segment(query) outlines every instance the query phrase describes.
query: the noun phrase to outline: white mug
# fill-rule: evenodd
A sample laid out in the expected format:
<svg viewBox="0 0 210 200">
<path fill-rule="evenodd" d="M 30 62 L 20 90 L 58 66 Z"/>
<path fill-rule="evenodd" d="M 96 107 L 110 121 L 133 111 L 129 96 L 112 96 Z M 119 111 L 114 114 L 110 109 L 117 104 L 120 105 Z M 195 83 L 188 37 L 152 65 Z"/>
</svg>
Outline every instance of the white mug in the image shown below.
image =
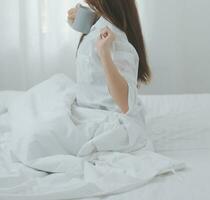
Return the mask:
<svg viewBox="0 0 210 200">
<path fill-rule="evenodd" d="M 87 34 L 88 34 L 97 17 L 96 13 L 94 12 L 89 8 L 80 4 L 76 14 L 74 22 L 71 24 L 70 24 L 73 29 L 82 33 Z"/>
</svg>

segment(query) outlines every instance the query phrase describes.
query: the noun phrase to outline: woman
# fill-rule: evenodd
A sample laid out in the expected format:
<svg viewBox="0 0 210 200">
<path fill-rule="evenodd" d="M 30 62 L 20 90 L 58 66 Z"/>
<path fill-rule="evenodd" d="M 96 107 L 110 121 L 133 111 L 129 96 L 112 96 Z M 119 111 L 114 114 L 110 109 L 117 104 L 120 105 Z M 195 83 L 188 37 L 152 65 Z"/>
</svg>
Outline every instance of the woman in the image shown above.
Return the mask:
<svg viewBox="0 0 210 200">
<path fill-rule="evenodd" d="M 11 151 L 19 161 L 31 166 L 31 161 L 54 155 L 72 155 L 78 157 L 88 157 L 101 152 L 133 152 L 144 147 L 148 144 L 148 136 L 145 125 L 143 107 L 137 92 L 137 82 L 149 83 L 150 77 L 150 71 L 146 59 L 145 51 L 137 9 L 134 0 L 86 0 L 90 7 L 95 10 L 99 17 L 87 35 L 83 35 L 78 48 L 77 57 L 77 81 L 76 83 L 64 75 L 57 75 L 32 88 L 18 100 L 13 103 L 9 108 L 13 126 Z M 74 8 L 69 11 L 69 19 L 73 21 L 78 8 Z M 20 118 L 20 113 L 25 113 Z M 26 121 L 28 126 L 25 128 Z"/>
<path fill-rule="evenodd" d="M 112 129 L 112 134 L 108 134 L 111 142 L 114 133 L 121 131 L 121 135 L 126 135 L 130 140 L 129 135 L 137 141 L 124 145 L 120 144 L 120 141 L 116 141 L 115 149 L 107 148 L 99 149 L 102 150 L 128 150 L 135 146 L 142 147 L 145 143 L 145 136 L 143 108 L 137 92 L 138 81 L 146 84 L 150 81 L 151 75 L 147 62 L 143 38 L 140 23 L 137 7 L 134 0 L 86 0 L 86 3 L 97 13 L 98 18 L 88 34 L 82 36 L 78 47 L 77 58 L 77 84 L 78 88 L 77 93 L 76 103 L 73 108 L 73 114 L 74 121 L 80 124 L 88 119 L 103 119 L 103 115 L 105 120 L 100 122 L 104 127 L 108 120 L 113 123 L 106 126 L 107 130 Z M 69 10 L 68 14 L 68 18 L 71 23 L 74 21 L 78 7 L 76 7 Z M 112 127 L 116 127 L 116 121 L 117 119 L 118 130 Z M 119 143 L 120 148 L 117 148 L 117 142 Z M 104 130 L 99 134 L 103 135 Z M 79 155 L 84 151 L 80 150 Z M 105 117 L 109 115 L 109 120 Z M 97 146 L 95 142 L 95 148 Z"/>
<path fill-rule="evenodd" d="M 138 13 L 134 0 L 86 0 L 90 7 L 95 10 L 99 18 L 95 25 L 92 28 L 89 34 L 85 36 L 83 35 L 80 42 L 77 59 L 81 61 L 82 59 L 89 58 L 82 62 L 83 66 L 78 65 L 78 80 L 81 84 L 85 82 L 85 86 L 87 87 L 86 83 L 92 86 L 101 86 L 98 92 L 88 99 L 88 96 L 83 96 L 79 100 L 86 101 L 78 103 L 84 103 L 88 106 L 93 105 L 93 98 L 95 104 L 109 108 L 116 103 L 121 112 L 127 114 L 136 109 L 134 109 L 136 102 L 136 93 L 137 79 L 141 82 L 148 83 L 151 75 L 147 62 L 143 39 Z M 69 10 L 69 20 L 73 23 L 77 11 L 77 7 Z M 106 83 L 108 87 L 108 91 L 114 101 L 115 102 L 111 102 L 111 99 L 107 99 L 107 94 L 102 98 L 101 93 L 106 91 Z M 91 73 L 85 74 L 85 68 Z M 82 72 L 87 77 L 81 77 Z M 112 45 L 117 49 L 113 49 L 112 49 Z M 112 51 L 114 51 L 112 57 Z M 95 91 L 94 88 L 90 88 Z M 84 79 L 86 78 L 87 82 Z"/>
</svg>

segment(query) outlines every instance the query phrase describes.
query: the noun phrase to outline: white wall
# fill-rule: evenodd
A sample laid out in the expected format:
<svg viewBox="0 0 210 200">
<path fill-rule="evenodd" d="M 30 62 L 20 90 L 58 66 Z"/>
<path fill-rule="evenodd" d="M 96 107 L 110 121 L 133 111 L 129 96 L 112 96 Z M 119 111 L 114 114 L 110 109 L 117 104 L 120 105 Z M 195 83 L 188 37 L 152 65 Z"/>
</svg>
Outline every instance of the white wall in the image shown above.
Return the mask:
<svg viewBox="0 0 210 200">
<path fill-rule="evenodd" d="M 187 93 L 210 92 L 210 13 L 210 0 L 136 0 L 139 4 L 141 18 L 150 64 L 152 69 L 153 77 L 151 85 L 141 88 L 140 93 L 158 93 L 162 94 L 169 93 Z M 73 78 L 75 78 L 75 66 L 74 61 L 75 51 L 79 36 L 76 32 L 72 31 L 66 24 L 66 12 L 68 8 L 75 4 L 79 0 L 46 0 L 49 6 L 48 15 L 49 29 L 48 33 L 43 33 L 38 40 L 37 35 L 32 33 L 34 41 L 31 45 L 41 44 L 35 51 L 31 51 L 31 46 L 27 46 L 25 53 L 21 48 L 19 40 L 23 41 L 26 39 L 20 29 L 25 27 L 18 19 L 20 13 L 17 12 L 17 7 L 21 7 L 19 2 L 41 2 L 44 0 L 39 0 L 35 1 L 31 0 L 10 0 L 6 1 L 0 0 L 1 6 L 0 11 L 0 44 L 5 41 L 9 45 L 0 45 L 0 90 L 9 89 L 27 89 L 55 73 L 60 72 L 66 73 Z M 27 61 L 24 53 L 30 56 Z M 30 17 L 27 22 L 30 26 Z M 41 52 L 44 57 L 40 59 Z M 61 6 L 55 6 L 57 2 Z M 33 12 L 28 11 L 31 16 Z"/>
<path fill-rule="evenodd" d="M 142 93 L 189 93 L 210 92 L 210 13 L 210 0 L 162 0 L 159 1 L 155 0 L 140 0 L 140 8 L 142 19 L 142 23 L 144 31 L 147 48 L 149 55 L 149 59 L 153 74 L 153 83 L 148 87 L 142 88 Z"/>
</svg>

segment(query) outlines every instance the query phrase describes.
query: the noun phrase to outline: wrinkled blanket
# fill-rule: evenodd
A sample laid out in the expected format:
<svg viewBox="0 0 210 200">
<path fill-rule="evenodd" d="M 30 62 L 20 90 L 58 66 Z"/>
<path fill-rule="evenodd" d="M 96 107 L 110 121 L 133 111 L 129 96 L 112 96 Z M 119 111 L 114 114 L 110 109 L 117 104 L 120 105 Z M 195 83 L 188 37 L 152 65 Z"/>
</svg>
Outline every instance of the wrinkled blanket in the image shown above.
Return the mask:
<svg viewBox="0 0 210 200">
<path fill-rule="evenodd" d="M 128 191 L 146 184 L 157 176 L 163 174 L 176 170 L 184 169 L 185 165 L 183 162 L 174 160 L 153 152 L 152 146 L 149 139 L 143 133 L 145 129 L 144 125 L 141 121 L 137 124 L 127 116 L 119 113 L 102 110 L 83 108 L 78 108 L 75 104 L 77 86 L 74 81 L 64 75 L 59 74 L 43 82 L 27 91 L 22 95 L 18 97 L 6 108 L 1 108 L 0 121 L 0 200 L 13 199 L 18 200 L 49 200 L 83 198 L 114 194 Z M 137 129 L 142 134 L 132 134 L 138 131 L 131 131 Z"/>
</svg>

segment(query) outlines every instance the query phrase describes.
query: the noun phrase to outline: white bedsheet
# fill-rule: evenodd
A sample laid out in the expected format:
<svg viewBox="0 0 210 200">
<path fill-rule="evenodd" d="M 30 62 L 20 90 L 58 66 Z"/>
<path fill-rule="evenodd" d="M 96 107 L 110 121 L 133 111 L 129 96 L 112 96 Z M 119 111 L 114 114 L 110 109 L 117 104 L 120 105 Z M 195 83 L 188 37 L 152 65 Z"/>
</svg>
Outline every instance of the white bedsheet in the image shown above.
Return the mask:
<svg viewBox="0 0 210 200">
<path fill-rule="evenodd" d="M 156 151 L 171 158 L 180 159 L 186 162 L 188 166 L 186 170 L 174 174 L 170 176 L 159 177 L 143 187 L 121 194 L 105 198 L 102 200 L 125 200 L 129 199 L 136 200 L 142 199 L 143 200 L 175 200 L 179 199 L 190 200 L 196 200 L 200 199 L 205 200 L 210 200 L 210 194 L 209 190 L 210 186 L 210 121 L 210 101 L 206 101 L 210 96 L 210 95 L 204 94 L 205 95 L 200 95 L 154 96 L 146 96 L 142 97 L 146 103 L 147 98 L 150 102 L 147 106 L 155 110 L 162 110 L 158 107 L 161 106 L 161 98 L 164 102 L 168 99 L 167 104 L 162 105 L 163 109 L 161 112 L 166 112 L 164 110 L 167 106 L 167 114 L 159 116 L 160 112 L 155 113 L 159 117 L 149 116 L 148 122 L 151 126 L 151 137 L 153 140 Z M 171 113 L 170 109 L 175 109 L 168 105 L 173 105 L 173 101 L 179 110 L 179 111 Z M 186 108 L 182 103 L 186 101 Z M 151 104 L 159 106 L 157 107 L 152 107 Z M 197 106 L 195 101 L 199 99 Z M 182 104 L 178 107 L 178 101 Z M 189 107 L 195 108 L 190 110 Z M 201 103 L 205 101 L 205 105 Z"/>
<path fill-rule="evenodd" d="M 184 107 L 177 112 L 173 112 L 169 109 L 173 108 L 173 101 L 176 101 L 176 95 L 173 98 L 164 96 L 158 97 L 161 107 L 161 98 L 169 98 L 168 102 L 172 107 L 168 106 L 167 109 L 163 107 L 167 112 L 154 112 L 158 109 L 151 102 L 157 105 L 157 96 L 145 96 L 141 97 L 147 109 L 147 123 L 151 128 L 150 134 L 156 150 L 164 155 L 180 160 L 184 160 L 187 164 L 188 168 L 175 174 L 169 174 L 158 176 L 150 181 L 147 175 L 145 176 L 147 180 L 140 183 L 139 180 L 134 185 L 134 179 L 130 179 L 131 183 L 120 187 L 119 192 L 115 186 L 110 184 L 111 179 L 123 183 L 122 176 L 110 177 L 114 174 L 110 174 L 109 186 L 101 184 L 104 188 L 99 188 L 106 194 L 110 194 L 109 196 L 88 198 L 85 199 L 95 199 L 118 200 L 131 199 L 135 200 L 140 199 L 149 200 L 153 199 L 168 200 L 183 199 L 187 200 L 198 199 L 208 200 L 209 196 L 208 189 L 210 174 L 208 169 L 210 165 L 210 135 L 210 127 L 207 125 L 210 118 L 209 110 L 210 106 L 206 103 L 199 108 L 198 104 L 210 97 L 208 95 L 197 95 L 193 96 L 177 96 L 184 101 L 188 98 L 192 99 L 191 104 L 196 105 L 194 101 L 198 96 L 200 100 L 197 104 L 196 109 L 184 109 Z M 74 175 L 69 170 L 67 174 L 46 175 L 47 173 L 38 171 L 25 167 L 17 163 L 11 165 L 8 154 L 3 151 L 7 134 L 10 130 L 9 117 L 6 111 L 6 107 L 16 95 L 20 95 L 22 93 L 5 93 L 0 93 L 0 105 L 2 105 L 0 119 L 0 143 L 1 147 L 0 160 L 0 194 L 5 192 L 9 187 L 11 193 L 23 193 L 26 189 L 28 193 L 33 192 L 37 192 L 41 195 L 34 198 L 37 199 L 69 199 L 85 192 L 88 197 L 100 190 L 93 183 L 85 184 L 75 179 L 70 183 L 68 179 Z M 76 162 L 72 166 L 72 160 L 67 159 L 63 156 L 54 160 L 62 159 L 66 165 L 61 167 L 77 167 L 74 172 L 79 172 L 79 167 Z M 104 159 L 113 163 L 113 159 L 118 159 L 123 156 L 116 153 L 113 157 L 108 154 L 101 157 L 101 166 L 103 166 Z M 138 153 L 139 158 L 142 158 L 142 163 L 138 163 L 138 167 L 142 165 L 147 157 L 152 155 L 149 151 L 141 152 Z M 86 165 L 87 175 L 92 179 L 97 177 L 91 165 Z M 124 159 L 122 163 L 118 162 L 118 166 L 123 165 L 128 168 L 130 167 L 129 159 Z M 53 188 L 54 193 L 42 194 L 48 187 Z M 1 196 L 0 200 L 7 199 L 17 199 L 17 196 L 13 198 L 11 197 Z M 27 198 L 20 197 L 21 200 L 26 199 L 33 199 L 28 196 Z M 142 183 L 151 182 L 142 187 Z M 190 108 L 189 101 L 186 107 Z M 31 185 L 35 186 L 32 191 Z M 148 110 L 152 111 L 150 116 Z M 98 173 L 105 173 L 99 170 Z M 111 188 L 116 189 L 111 192 Z M 163 158 L 160 155 L 160 160 Z M 126 180 L 129 181 L 128 176 Z M 132 159 L 130 161 L 135 162 Z M 111 195 L 113 193 L 116 195 Z"/>
</svg>

